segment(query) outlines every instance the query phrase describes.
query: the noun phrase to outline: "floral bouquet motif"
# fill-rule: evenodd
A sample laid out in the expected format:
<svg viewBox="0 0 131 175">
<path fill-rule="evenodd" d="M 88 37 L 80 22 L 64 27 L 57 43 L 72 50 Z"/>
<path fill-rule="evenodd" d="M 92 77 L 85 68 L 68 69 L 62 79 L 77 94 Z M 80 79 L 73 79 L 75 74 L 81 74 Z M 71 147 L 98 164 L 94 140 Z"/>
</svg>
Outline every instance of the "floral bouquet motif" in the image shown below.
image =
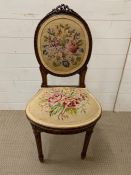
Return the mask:
<svg viewBox="0 0 131 175">
<path fill-rule="evenodd" d="M 57 117 L 60 121 L 62 118 L 62 120 L 73 116 L 80 115 L 80 116 L 85 113 L 86 113 L 87 106 L 88 102 L 88 98 L 87 94 L 83 92 L 79 89 L 76 88 L 75 90 L 73 89 L 68 88 L 59 90 L 61 89 L 53 88 L 55 89 L 51 89 L 50 93 L 46 92 L 49 94 L 44 94 L 43 98 L 40 99 L 40 103 L 39 104 L 41 107 L 41 109 L 47 111 L 45 112 L 49 112 L 50 117 Z"/>
<path fill-rule="evenodd" d="M 70 67 L 72 65 L 76 65 L 81 61 L 81 57 L 84 51 L 83 46 L 82 48 L 83 43 L 81 39 L 80 33 L 73 29 L 67 24 L 63 25 L 64 24 L 58 24 L 53 27 L 49 27 L 47 31 L 47 34 L 45 35 L 44 36 L 43 53 L 52 64 L 52 65 L 56 67 L 59 66 L 63 66 L 66 68 Z"/>
</svg>

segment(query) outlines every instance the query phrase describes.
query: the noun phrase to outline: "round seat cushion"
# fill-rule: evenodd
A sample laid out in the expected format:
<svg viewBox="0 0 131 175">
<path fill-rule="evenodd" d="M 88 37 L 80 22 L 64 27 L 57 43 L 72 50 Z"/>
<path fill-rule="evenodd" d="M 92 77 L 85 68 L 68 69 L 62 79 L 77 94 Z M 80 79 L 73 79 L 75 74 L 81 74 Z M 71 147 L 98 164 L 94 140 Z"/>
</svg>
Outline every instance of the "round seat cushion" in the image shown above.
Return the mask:
<svg viewBox="0 0 131 175">
<path fill-rule="evenodd" d="M 29 119 L 34 122 L 41 125 L 46 127 L 59 128 L 72 128 L 81 127 L 89 124 L 93 122 L 99 118 L 101 114 L 101 107 L 100 105 L 94 97 L 86 88 L 68 87 L 52 87 L 50 88 L 41 88 L 28 104 L 26 108 L 26 113 Z"/>
</svg>

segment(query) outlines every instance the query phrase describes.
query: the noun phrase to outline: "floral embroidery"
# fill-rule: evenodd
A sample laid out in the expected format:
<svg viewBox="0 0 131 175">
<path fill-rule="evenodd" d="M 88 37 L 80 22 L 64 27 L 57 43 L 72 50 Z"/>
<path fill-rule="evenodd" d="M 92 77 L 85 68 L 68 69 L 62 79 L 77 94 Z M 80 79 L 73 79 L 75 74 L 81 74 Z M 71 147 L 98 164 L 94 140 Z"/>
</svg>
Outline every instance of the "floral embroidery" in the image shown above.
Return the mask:
<svg viewBox="0 0 131 175">
<path fill-rule="evenodd" d="M 66 68 L 70 67 L 72 65 L 78 65 L 81 60 L 82 55 L 84 51 L 83 46 L 83 41 L 81 40 L 81 36 L 79 32 L 72 28 L 67 24 L 63 25 L 64 24 L 58 24 L 53 27 L 49 27 L 47 30 L 47 34 L 45 36 L 44 34 L 43 52 L 43 56 L 44 54 L 47 58 L 49 62 L 50 61 L 54 67 L 63 66 Z"/>
<path fill-rule="evenodd" d="M 40 98 L 40 102 L 39 104 L 41 108 L 41 110 L 44 110 L 49 113 L 50 117 L 56 117 L 60 120 L 61 118 L 62 120 L 64 119 L 78 115 L 80 116 L 85 113 L 86 113 L 88 101 L 88 97 L 86 93 L 79 89 L 75 88 L 64 88 L 62 89 L 58 88 L 53 88 L 49 90 Z"/>
</svg>

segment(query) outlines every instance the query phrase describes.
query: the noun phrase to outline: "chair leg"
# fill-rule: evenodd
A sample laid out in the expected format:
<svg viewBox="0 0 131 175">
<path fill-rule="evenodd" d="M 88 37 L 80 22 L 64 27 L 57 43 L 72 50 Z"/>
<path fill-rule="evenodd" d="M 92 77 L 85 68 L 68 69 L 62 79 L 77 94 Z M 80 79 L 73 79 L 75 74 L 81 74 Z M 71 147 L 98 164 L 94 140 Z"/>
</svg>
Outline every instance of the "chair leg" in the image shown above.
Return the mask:
<svg viewBox="0 0 131 175">
<path fill-rule="evenodd" d="M 37 129 L 33 127 L 33 131 L 35 138 L 38 152 L 38 155 L 40 162 L 44 162 L 44 158 L 42 150 L 42 146 L 41 137 L 41 132 L 37 130 Z"/>
<path fill-rule="evenodd" d="M 92 130 L 90 131 L 86 131 L 84 143 L 82 152 L 81 153 L 81 159 L 85 159 L 87 150 L 90 140 L 92 134 Z"/>
</svg>

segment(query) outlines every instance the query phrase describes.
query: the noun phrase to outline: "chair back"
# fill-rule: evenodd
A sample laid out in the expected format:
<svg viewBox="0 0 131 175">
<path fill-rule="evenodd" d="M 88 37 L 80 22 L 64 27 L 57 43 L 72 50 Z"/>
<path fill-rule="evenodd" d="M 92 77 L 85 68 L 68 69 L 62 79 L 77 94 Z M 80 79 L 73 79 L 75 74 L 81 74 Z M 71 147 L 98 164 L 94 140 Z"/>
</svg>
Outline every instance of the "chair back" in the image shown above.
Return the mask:
<svg viewBox="0 0 131 175">
<path fill-rule="evenodd" d="M 87 65 L 89 61 L 91 55 L 92 47 L 92 39 L 90 30 L 87 24 L 80 15 L 79 15 L 71 9 L 66 5 L 62 4 L 54 9 L 43 18 L 38 25 L 36 29 L 34 41 L 35 53 L 38 61 L 40 65 L 40 69 L 43 81 L 41 86 L 44 87 L 48 86 L 47 83 L 47 75 L 48 73 L 56 76 L 70 76 L 76 74 L 80 74 L 79 79 L 80 77 L 79 83 L 79 87 L 85 87 L 85 76 L 87 68 Z"/>
</svg>

